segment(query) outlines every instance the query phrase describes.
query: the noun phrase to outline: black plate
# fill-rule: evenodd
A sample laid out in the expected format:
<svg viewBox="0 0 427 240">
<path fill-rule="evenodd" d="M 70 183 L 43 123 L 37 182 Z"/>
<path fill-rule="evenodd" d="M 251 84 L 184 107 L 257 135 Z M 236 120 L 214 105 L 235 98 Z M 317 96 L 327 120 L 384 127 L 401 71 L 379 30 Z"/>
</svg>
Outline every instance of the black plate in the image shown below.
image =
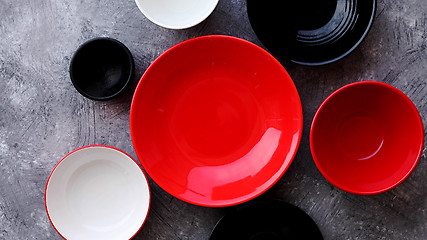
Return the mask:
<svg viewBox="0 0 427 240">
<path fill-rule="evenodd" d="M 279 200 L 263 200 L 263 201 L 249 204 L 239 208 L 223 217 L 217 224 L 211 235 L 210 240 L 283 240 L 281 239 L 291 240 L 296 239 L 323 240 L 322 235 L 315 222 L 302 210 L 292 205 Z"/>
<path fill-rule="evenodd" d="M 266 0 L 262 1 L 258 0 L 247 0 L 247 9 L 250 22 L 256 34 L 262 43 L 275 55 L 280 58 L 284 58 L 296 63 L 304 65 L 321 65 L 330 63 L 338 60 L 347 55 L 357 47 L 366 36 L 373 22 L 376 8 L 376 0 Z"/>
</svg>

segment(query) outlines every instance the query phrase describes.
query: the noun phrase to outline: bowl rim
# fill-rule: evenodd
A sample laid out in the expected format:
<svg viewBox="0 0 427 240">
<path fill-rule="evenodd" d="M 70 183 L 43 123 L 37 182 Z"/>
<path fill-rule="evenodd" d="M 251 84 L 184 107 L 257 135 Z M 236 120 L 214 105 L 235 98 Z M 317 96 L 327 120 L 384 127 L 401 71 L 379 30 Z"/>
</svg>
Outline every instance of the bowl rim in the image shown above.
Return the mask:
<svg viewBox="0 0 427 240">
<path fill-rule="evenodd" d="M 195 22 L 184 25 L 175 25 L 159 21 L 145 9 L 142 5 L 143 0 L 135 0 L 135 2 L 138 8 L 143 15 L 153 23 L 164 28 L 177 30 L 190 28 L 202 22 L 208 18 L 215 9 L 218 4 L 219 0 L 206 0 L 213 3 L 214 3 L 212 7 L 205 13 L 208 13 L 196 21 Z"/>
<path fill-rule="evenodd" d="M 97 37 L 86 41 L 79 46 L 76 50 L 72 56 L 69 66 L 69 73 L 71 81 L 73 85 L 80 94 L 92 100 L 101 101 L 109 100 L 117 96 L 123 92 L 127 87 L 134 77 L 135 65 L 133 57 L 129 49 L 123 43 L 116 39 L 108 37 Z M 128 60 L 127 63 L 128 63 L 130 72 L 122 88 L 116 92 L 110 95 L 104 96 L 99 96 L 101 97 L 91 95 L 84 91 L 80 87 L 78 83 L 77 85 L 76 77 L 73 70 L 73 66 L 75 63 L 75 59 L 81 50 L 85 48 L 90 44 L 94 42 L 98 42 L 99 41 L 106 41 L 112 43 L 117 46 L 126 54 Z"/>
<path fill-rule="evenodd" d="M 389 84 L 382 82 L 369 80 L 367 81 L 363 81 L 355 82 L 345 85 L 340 88 L 336 90 L 325 99 L 318 108 L 311 123 L 309 141 L 310 146 L 311 154 L 316 165 L 321 174 L 333 185 L 342 190 L 353 194 L 362 195 L 372 195 L 382 193 L 394 188 L 400 184 L 409 177 L 409 175 L 413 172 L 419 161 L 421 157 L 423 151 L 424 145 L 424 129 L 422 120 L 420 114 L 418 110 L 410 98 L 401 91 L 395 87 Z M 318 119 L 321 111 L 324 107 L 326 105 L 331 103 L 331 99 L 335 98 L 336 95 L 347 89 L 352 88 L 361 85 L 365 85 L 378 86 L 384 88 L 393 92 L 398 97 L 404 100 L 407 108 L 409 108 L 416 118 L 416 124 L 423 132 L 419 134 L 421 135 L 420 147 L 411 167 L 398 181 L 384 188 L 375 190 L 367 191 L 363 191 L 355 190 L 340 183 L 328 175 L 328 171 L 324 169 L 320 163 L 320 161 L 315 152 L 314 145 L 314 139 L 312 130 Z"/>
<path fill-rule="evenodd" d="M 72 151 L 67 154 L 55 165 L 50 174 L 47 180 L 45 185 L 44 198 L 44 202 L 45 210 L 47 214 L 49 221 L 51 225 L 55 230 L 64 240 L 68 239 L 64 237 L 57 228 L 53 222 L 49 214 L 49 212 L 47 206 L 47 193 L 48 185 L 53 174 L 56 168 L 67 158 L 72 154 L 81 150 L 97 147 L 110 149 L 111 150 L 115 150 L 123 154 L 135 163 L 141 171 L 143 176 L 145 179 L 147 183 L 148 191 L 148 206 L 146 215 L 141 225 L 129 240 L 135 237 L 142 228 L 147 220 L 151 207 L 151 190 L 149 182 L 147 177 L 140 164 L 132 157 L 127 153 L 120 149 L 108 145 L 98 144 L 94 144 L 92 145 L 88 145 L 81 147 L 78 148 Z"/>
<path fill-rule="evenodd" d="M 181 42 L 171 47 L 164 52 L 153 61 L 143 74 L 136 88 L 132 99 L 129 119 L 132 144 L 137 155 L 140 160 L 141 164 L 151 178 L 155 183 L 169 194 L 176 198 L 188 203 L 199 206 L 208 207 L 225 207 L 237 205 L 251 200 L 263 194 L 273 186 L 281 179 L 292 163 L 298 151 L 301 142 L 303 129 L 303 110 L 300 96 L 294 82 L 285 68 L 276 58 L 263 48 L 245 39 L 227 35 L 214 34 L 212 35 L 207 35 L 191 38 Z M 252 196 L 236 201 L 226 201 L 226 203 L 212 204 L 195 201 L 183 197 L 179 195 L 173 194 L 163 188 L 158 182 L 155 176 L 150 175 L 150 169 L 145 167 L 143 159 L 146 158 L 139 153 L 139 150 L 135 148 L 135 140 L 132 136 L 134 131 L 132 122 L 135 121 L 133 116 L 135 110 L 134 106 L 135 96 L 145 87 L 144 84 L 146 76 L 155 68 L 177 48 L 179 48 L 184 45 L 191 44 L 192 42 L 207 39 L 215 39 L 225 39 L 242 43 L 251 46 L 264 54 L 275 64 L 284 69 L 284 73 L 288 76 L 295 90 L 298 101 L 298 108 L 301 115 L 301 120 L 298 127 L 299 131 L 297 143 L 292 154 L 291 160 L 280 175 L 268 186 L 257 194 L 251 195 Z"/>
<path fill-rule="evenodd" d="M 371 29 L 372 28 L 377 10 L 377 0 L 371 0 L 373 3 L 373 7 L 370 18 L 365 30 L 361 36 L 355 44 L 350 48 L 342 54 L 337 57 L 327 60 L 318 62 L 314 62 L 298 61 L 284 56 L 280 56 L 273 53 L 272 54 L 280 59 L 287 60 L 293 63 L 303 66 L 307 66 L 312 67 L 328 65 L 338 61 L 344 58 L 351 53 L 364 41 Z M 366 0 L 359 0 L 361 1 L 365 1 Z M 259 36 L 255 33 L 257 37 Z"/>
</svg>

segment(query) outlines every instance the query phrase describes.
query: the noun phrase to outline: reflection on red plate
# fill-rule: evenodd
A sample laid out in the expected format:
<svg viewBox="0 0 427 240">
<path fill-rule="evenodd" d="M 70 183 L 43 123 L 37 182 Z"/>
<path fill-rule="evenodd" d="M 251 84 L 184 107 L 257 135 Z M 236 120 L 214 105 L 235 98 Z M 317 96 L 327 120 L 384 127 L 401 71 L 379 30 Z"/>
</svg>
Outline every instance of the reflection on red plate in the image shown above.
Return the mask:
<svg viewBox="0 0 427 240">
<path fill-rule="evenodd" d="M 421 155 L 424 141 L 424 131 L 420 115 L 410 99 L 399 90 L 385 83 L 369 81 L 350 84 L 339 89 L 326 99 L 319 108 L 313 120 L 310 136 L 311 151 L 315 162 L 320 171 L 326 179 L 339 188 L 348 192 L 359 194 L 374 194 L 386 191 L 396 186 L 409 176 L 415 167 Z"/>
<path fill-rule="evenodd" d="M 296 89 L 289 75 L 279 62 L 263 49 L 245 40 L 228 36 L 212 35 L 187 40 L 171 48 L 154 61 L 143 76 L 136 90 L 132 103 L 130 115 L 130 126 L 132 139 L 136 153 L 146 171 L 159 186 L 174 196 L 190 203 L 205 206 L 229 206 L 249 200 L 263 193 L 277 181 L 287 169 L 296 153 L 302 133 L 302 114 L 301 103 Z"/>
</svg>

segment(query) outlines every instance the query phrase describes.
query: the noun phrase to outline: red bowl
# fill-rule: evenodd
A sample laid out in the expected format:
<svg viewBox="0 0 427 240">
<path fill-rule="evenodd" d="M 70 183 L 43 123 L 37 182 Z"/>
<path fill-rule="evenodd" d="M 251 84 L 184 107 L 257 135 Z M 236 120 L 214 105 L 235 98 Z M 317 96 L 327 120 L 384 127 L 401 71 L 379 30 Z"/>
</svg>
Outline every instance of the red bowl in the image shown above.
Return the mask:
<svg viewBox="0 0 427 240">
<path fill-rule="evenodd" d="M 145 170 L 158 185 L 172 195 L 184 201 L 201 206 L 218 207 L 234 205 L 247 201 L 263 193 L 279 179 L 290 165 L 296 153 L 302 133 L 302 110 L 299 96 L 292 80 L 281 64 L 265 50 L 245 40 L 228 36 L 213 35 L 194 38 L 180 43 L 168 50 L 153 62 L 142 77 L 133 97 L 130 114 L 130 127 L 133 144 L 137 155 Z"/>
<path fill-rule="evenodd" d="M 380 193 L 388 190 L 398 185 L 408 177 L 415 167 L 421 155 L 424 141 L 424 132 L 421 118 L 415 106 L 407 96 L 397 89 L 385 83 L 370 81 L 351 83 L 339 89 L 329 96 L 322 104 L 315 115 L 312 123 L 310 137 L 311 152 L 318 168 L 325 178 L 337 187 L 350 193 L 367 195 Z"/>
</svg>

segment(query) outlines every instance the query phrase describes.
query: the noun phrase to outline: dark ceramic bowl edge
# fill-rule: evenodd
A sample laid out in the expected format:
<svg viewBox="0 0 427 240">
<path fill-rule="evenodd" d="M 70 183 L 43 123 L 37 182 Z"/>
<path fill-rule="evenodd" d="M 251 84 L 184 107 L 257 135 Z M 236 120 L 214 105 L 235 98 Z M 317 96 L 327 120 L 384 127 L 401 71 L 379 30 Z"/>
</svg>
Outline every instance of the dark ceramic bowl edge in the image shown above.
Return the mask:
<svg viewBox="0 0 427 240">
<path fill-rule="evenodd" d="M 114 98 L 122 93 L 127 87 L 133 78 L 134 77 L 135 65 L 133 57 L 129 49 L 121 42 L 113 38 L 107 37 L 96 37 L 85 42 L 79 46 L 73 55 L 70 62 L 69 69 L 69 73 L 71 81 L 73 85 L 80 94 L 89 99 L 97 101 L 105 101 Z M 99 40 L 107 40 L 113 42 L 118 45 L 121 49 L 123 49 L 127 56 L 129 61 L 130 67 L 130 73 L 124 85 L 120 90 L 113 94 L 108 96 L 103 97 L 99 97 L 93 96 L 88 94 L 79 87 L 75 80 L 74 74 L 73 73 L 72 68 L 76 54 L 85 46 L 90 43 Z"/>
</svg>

